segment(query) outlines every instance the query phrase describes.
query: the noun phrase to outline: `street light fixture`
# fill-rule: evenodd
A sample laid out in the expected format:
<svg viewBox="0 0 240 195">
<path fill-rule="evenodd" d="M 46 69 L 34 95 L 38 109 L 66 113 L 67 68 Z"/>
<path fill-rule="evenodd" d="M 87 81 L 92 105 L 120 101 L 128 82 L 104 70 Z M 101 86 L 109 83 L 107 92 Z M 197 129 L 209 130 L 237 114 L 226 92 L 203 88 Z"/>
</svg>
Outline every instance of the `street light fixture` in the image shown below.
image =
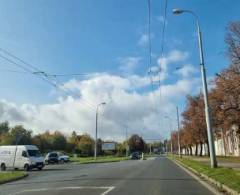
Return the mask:
<svg viewBox="0 0 240 195">
<path fill-rule="evenodd" d="M 98 124 L 98 111 L 100 106 L 105 105 L 106 105 L 106 102 L 101 102 L 103 103 L 98 104 L 96 108 L 96 124 L 95 139 L 95 143 L 94 158 L 95 162 L 97 158 L 97 138 Z"/>
<path fill-rule="evenodd" d="M 215 152 L 215 148 L 214 144 L 213 135 L 211 124 L 210 114 L 208 102 L 208 93 L 206 77 L 206 72 L 204 63 L 204 59 L 202 41 L 202 36 L 198 17 L 193 11 L 189 10 L 177 9 L 173 9 L 173 14 L 178 15 L 184 13 L 184 12 L 189 13 L 194 16 L 195 20 L 196 20 L 198 37 L 198 43 L 200 59 L 201 74 L 203 86 L 204 101 L 205 107 L 205 112 L 207 128 L 208 140 L 209 146 L 209 150 L 211 163 L 211 167 L 213 168 L 217 167 L 217 162 Z"/>
</svg>

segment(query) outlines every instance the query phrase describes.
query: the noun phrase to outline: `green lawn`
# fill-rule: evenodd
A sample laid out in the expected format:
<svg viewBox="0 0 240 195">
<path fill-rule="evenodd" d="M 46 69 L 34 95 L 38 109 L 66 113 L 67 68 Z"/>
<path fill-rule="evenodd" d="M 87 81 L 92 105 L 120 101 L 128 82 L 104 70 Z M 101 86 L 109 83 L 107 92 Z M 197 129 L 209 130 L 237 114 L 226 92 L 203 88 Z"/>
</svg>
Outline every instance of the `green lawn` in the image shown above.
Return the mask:
<svg viewBox="0 0 240 195">
<path fill-rule="evenodd" d="M 217 161 L 219 162 L 226 163 L 224 162 L 231 163 L 240 163 L 240 157 L 230 156 L 217 156 Z M 183 155 L 183 157 L 190 158 L 194 160 L 194 159 L 198 160 L 198 159 L 202 160 L 201 159 L 205 160 L 207 160 L 205 161 L 210 163 L 209 158 L 208 156 L 187 156 Z"/>
<path fill-rule="evenodd" d="M 127 160 L 127 158 L 125 157 L 108 156 L 99 156 L 101 157 L 97 157 L 97 161 L 95 161 L 93 157 L 76 157 L 78 158 L 72 157 L 71 156 L 70 161 L 75 162 L 79 162 L 80 164 L 95 163 L 113 162 L 118 162 L 123 160 Z"/>
<path fill-rule="evenodd" d="M 3 183 L 14 180 L 15 179 L 22 177 L 26 175 L 26 173 L 22 171 L 13 171 L 9 172 L 0 172 L 0 184 Z"/>
<path fill-rule="evenodd" d="M 198 161 L 192 160 L 185 158 L 180 159 L 177 157 L 174 158 L 174 159 L 181 162 L 182 163 L 188 167 L 190 167 L 195 170 L 199 173 L 204 174 L 213 179 L 214 179 L 222 184 L 223 184 L 236 191 L 240 192 L 240 172 L 239 170 L 235 170 L 230 168 L 226 168 L 220 167 L 213 169 L 209 167 L 210 166 L 205 163 L 203 163 Z"/>
</svg>

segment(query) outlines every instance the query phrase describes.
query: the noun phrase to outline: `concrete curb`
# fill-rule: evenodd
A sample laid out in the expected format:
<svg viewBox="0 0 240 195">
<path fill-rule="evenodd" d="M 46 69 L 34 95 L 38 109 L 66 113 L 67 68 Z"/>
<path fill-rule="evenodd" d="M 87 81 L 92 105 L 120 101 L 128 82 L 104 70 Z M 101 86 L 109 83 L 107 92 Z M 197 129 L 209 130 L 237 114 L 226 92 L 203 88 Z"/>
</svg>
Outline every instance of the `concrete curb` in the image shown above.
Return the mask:
<svg viewBox="0 0 240 195">
<path fill-rule="evenodd" d="M 3 184 L 15 181 L 22 179 L 28 176 L 28 173 L 26 173 L 22 176 L 21 176 L 8 180 L 4 181 L 0 181 L 0 185 Z"/>
<path fill-rule="evenodd" d="M 204 174 L 198 172 L 192 168 L 187 166 L 179 161 L 175 159 L 169 159 L 175 162 L 179 165 L 187 169 L 193 173 L 197 176 L 206 180 L 211 184 L 217 187 L 217 188 L 220 192 L 224 192 L 223 191 L 227 193 L 227 194 L 236 195 L 240 195 L 240 193 L 239 193 L 236 191 L 223 184 L 222 184 L 219 182 L 211 178 Z"/>
</svg>

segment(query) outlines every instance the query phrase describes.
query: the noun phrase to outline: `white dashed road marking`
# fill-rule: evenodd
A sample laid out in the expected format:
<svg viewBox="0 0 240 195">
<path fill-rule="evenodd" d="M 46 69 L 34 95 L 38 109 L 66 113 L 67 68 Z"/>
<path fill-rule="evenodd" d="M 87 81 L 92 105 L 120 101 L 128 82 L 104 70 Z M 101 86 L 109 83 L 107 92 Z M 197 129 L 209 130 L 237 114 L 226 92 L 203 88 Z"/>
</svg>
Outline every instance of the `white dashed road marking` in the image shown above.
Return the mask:
<svg viewBox="0 0 240 195">
<path fill-rule="evenodd" d="M 67 187 L 51 188 L 47 188 L 33 189 L 25 190 L 11 194 L 9 195 L 17 195 L 29 192 L 33 192 L 50 191 L 69 190 L 67 189 L 71 190 L 82 189 L 89 190 L 87 189 L 92 190 L 99 190 L 97 189 L 103 190 L 107 190 L 100 194 L 101 195 L 106 195 L 116 187 L 112 186 L 104 187 L 102 186 L 78 186 L 74 187 Z"/>
</svg>

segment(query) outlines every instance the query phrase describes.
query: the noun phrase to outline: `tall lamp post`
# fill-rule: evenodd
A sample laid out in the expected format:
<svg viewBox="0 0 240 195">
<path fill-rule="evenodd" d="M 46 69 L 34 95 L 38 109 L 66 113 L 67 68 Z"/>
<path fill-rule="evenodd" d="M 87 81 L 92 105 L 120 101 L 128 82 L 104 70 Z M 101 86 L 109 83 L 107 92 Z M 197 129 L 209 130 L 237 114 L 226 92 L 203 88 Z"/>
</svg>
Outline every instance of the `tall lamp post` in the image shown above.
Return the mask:
<svg viewBox="0 0 240 195">
<path fill-rule="evenodd" d="M 95 162 L 97 158 L 97 138 L 98 124 L 98 111 L 100 106 L 105 105 L 107 104 L 105 102 L 101 102 L 103 103 L 98 104 L 96 108 L 96 123 L 95 138 L 95 143 L 94 158 Z"/>
<path fill-rule="evenodd" d="M 172 129 L 171 120 L 169 116 L 165 116 L 163 117 L 169 120 L 169 129 L 171 137 L 170 136 L 171 143 L 170 147 L 171 155 L 173 154 L 172 141 L 172 131 L 171 133 Z"/>
<path fill-rule="evenodd" d="M 128 147 L 129 149 L 128 143 L 128 139 L 127 141 L 128 137 L 128 128 L 129 127 L 125 126 L 126 130 L 126 159 L 128 155 Z"/>
<path fill-rule="evenodd" d="M 180 126 L 179 117 L 179 113 L 178 106 L 176 106 L 177 117 L 177 121 L 178 133 L 178 154 L 181 159 L 181 152 L 180 137 Z"/>
<path fill-rule="evenodd" d="M 178 111 L 178 107 L 176 107 L 177 109 L 177 119 L 178 133 L 178 154 L 180 158 L 181 156 L 180 140 L 179 129 L 179 122 Z M 171 140 L 171 151 L 173 154 L 172 147 L 173 147 L 172 144 L 172 136 L 171 129 L 172 129 L 171 120 L 173 119 L 168 116 L 165 116 L 163 117 L 169 119 L 170 125 Z"/>
<path fill-rule="evenodd" d="M 208 93 L 206 77 L 206 72 L 204 63 L 204 59 L 202 41 L 202 36 L 200 27 L 198 17 L 193 11 L 189 10 L 177 9 L 173 9 L 173 14 L 178 15 L 184 13 L 189 13 L 194 16 L 194 17 L 196 21 L 198 37 L 198 45 L 199 49 L 200 61 L 201 74 L 203 86 L 204 101 L 205 107 L 205 112 L 207 128 L 208 141 L 209 147 L 210 157 L 211 163 L 211 167 L 213 168 L 217 167 L 217 162 L 215 153 L 215 149 L 213 137 L 213 131 L 212 133 L 210 114 L 208 100 Z"/>
</svg>

